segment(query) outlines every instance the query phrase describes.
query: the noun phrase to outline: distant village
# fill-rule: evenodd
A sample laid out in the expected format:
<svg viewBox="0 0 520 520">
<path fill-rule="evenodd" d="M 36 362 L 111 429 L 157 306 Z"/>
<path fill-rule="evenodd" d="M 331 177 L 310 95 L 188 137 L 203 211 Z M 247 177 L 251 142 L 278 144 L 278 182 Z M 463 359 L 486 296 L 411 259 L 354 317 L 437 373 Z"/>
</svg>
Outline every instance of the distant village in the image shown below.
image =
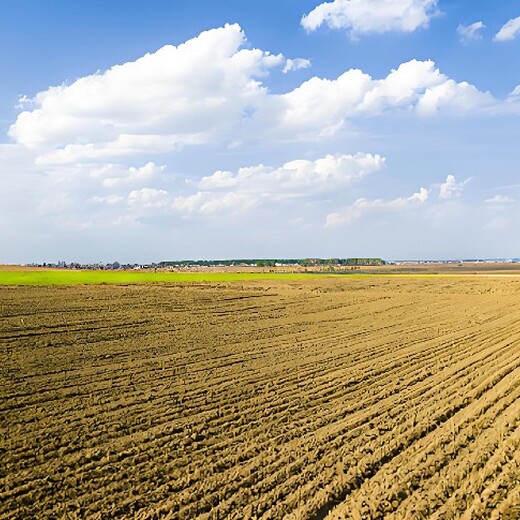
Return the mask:
<svg viewBox="0 0 520 520">
<path fill-rule="evenodd" d="M 156 263 L 143 264 L 135 263 L 122 263 L 118 262 L 108 263 L 84 263 L 60 261 L 56 263 L 47 262 L 26 264 L 30 267 L 37 267 L 63 269 L 94 270 L 131 270 L 150 269 L 206 267 L 289 267 L 293 266 L 310 267 L 318 267 L 329 266 L 333 267 L 350 266 L 380 266 L 388 264 L 380 258 L 333 258 L 329 259 L 313 258 L 306 258 L 304 259 L 238 259 L 216 260 L 185 260 L 163 261 Z"/>
<path fill-rule="evenodd" d="M 155 263 L 121 263 L 117 261 L 110 263 L 99 262 L 95 263 L 85 263 L 60 261 L 55 263 L 49 262 L 27 264 L 28 267 L 86 270 L 122 270 L 202 268 L 235 267 L 335 267 L 361 267 L 390 265 L 401 266 L 414 265 L 473 264 L 514 263 L 520 263 L 520 258 L 500 259 L 425 260 L 395 260 L 389 261 L 378 258 L 332 258 L 328 259 L 316 258 L 305 258 L 301 259 L 237 259 L 215 260 L 184 260 L 162 261 Z"/>
</svg>

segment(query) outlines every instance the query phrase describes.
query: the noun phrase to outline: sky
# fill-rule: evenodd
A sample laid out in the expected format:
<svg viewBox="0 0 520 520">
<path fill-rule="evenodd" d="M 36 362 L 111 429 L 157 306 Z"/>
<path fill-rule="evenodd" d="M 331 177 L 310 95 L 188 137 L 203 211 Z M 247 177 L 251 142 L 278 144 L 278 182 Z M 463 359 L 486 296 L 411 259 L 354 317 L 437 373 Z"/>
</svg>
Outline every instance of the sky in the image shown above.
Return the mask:
<svg viewBox="0 0 520 520">
<path fill-rule="evenodd" d="M 0 263 L 65 262 L 147 262 L 178 259 L 344 257 L 378 257 L 390 259 L 520 258 L 520 0 L 455 0 L 263 0 L 259 2 L 239 0 L 0 0 Z"/>
</svg>

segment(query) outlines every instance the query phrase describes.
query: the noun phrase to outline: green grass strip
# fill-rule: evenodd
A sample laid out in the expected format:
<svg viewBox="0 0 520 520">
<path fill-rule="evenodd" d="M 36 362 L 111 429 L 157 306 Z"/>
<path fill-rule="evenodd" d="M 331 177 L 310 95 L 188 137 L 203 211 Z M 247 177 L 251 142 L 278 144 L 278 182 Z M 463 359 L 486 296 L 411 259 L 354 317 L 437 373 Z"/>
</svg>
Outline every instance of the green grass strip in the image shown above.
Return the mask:
<svg viewBox="0 0 520 520">
<path fill-rule="evenodd" d="M 0 285 L 19 286 L 31 286 L 99 284 L 135 284 L 165 282 L 175 283 L 198 282 L 236 282 L 252 280 L 293 280 L 306 279 L 314 275 L 294 273 L 221 273 L 211 272 L 183 273 L 124 271 L 54 270 L 23 270 L 19 271 L 13 270 L 0 271 Z"/>
<path fill-rule="evenodd" d="M 47 270 L 43 269 L 5 270 L 0 269 L 0 286 L 42 286 L 119 284 L 124 285 L 154 283 L 240 282 L 253 280 L 284 280 L 291 281 L 322 278 L 423 278 L 427 279 L 444 278 L 460 278 L 503 276 L 519 277 L 519 274 L 504 275 L 493 273 L 389 273 L 380 272 L 368 273 L 350 272 L 334 273 L 320 272 L 296 273 L 264 273 L 190 272 L 186 273 L 180 272 L 120 271 L 84 270 Z"/>
</svg>

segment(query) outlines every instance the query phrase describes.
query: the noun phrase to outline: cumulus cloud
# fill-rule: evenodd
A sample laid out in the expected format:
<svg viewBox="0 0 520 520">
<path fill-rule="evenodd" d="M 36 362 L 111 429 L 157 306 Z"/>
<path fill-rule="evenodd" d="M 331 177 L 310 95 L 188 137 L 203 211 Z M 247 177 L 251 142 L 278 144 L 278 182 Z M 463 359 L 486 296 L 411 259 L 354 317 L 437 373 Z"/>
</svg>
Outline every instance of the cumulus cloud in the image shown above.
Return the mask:
<svg viewBox="0 0 520 520">
<path fill-rule="evenodd" d="M 150 188 L 144 188 L 139 190 L 134 190 L 127 196 L 126 201 L 132 217 L 144 215 L 177 215 L 182 217 L 193 216 L 214 216 L 220 214 L 236 214 L 241 213 L 253 207 L 257 201 L 250 195 L 231 191 L 227 192 L 220 192 L 198 191 L 192 194 L 180 195 L 174 195 L 165 190 L 161 190 Z M 122 200 L 119 196 L 93 198 L 92 202 L 116 203 Z"/>
<path fill-rule="evenodd" d="M 138 135 L 122 134 L 112 141 L 81 144 L 68 144 L 56 149 L 45 147 L 40 148 L 41 153 L 37 158 L 36 163 L 40 165 L 67 164 L 82 161 L 92 161 L 105 160 L 109 158 L 122 158 L 133 155 L 168 152 L 177 150 L 181 148 L 180 141 L 183 145 L 203 145 L 206 141 L 206 137 L 202 135 L 168 135 L 164 136 L 156 135 Z"/>
<path fill-rule="evenodd" d="M 462 114 L 468 114 L 478 112 L 484 112 L 497 113 L 508 109 L 506 106 L 501 106 L 493 97 L 489 92 L 484 92 L 480 91 L 474 86 L 464 81 L 459 83 L 451 79 L 447 79 L 441 83 L 426 89 L 417 104 L 417 110 L 420 114 L 427 115 L 432 115 L 441 111 Z"/>
<path fill-rule="evenodd" d="M 312 198 L 321 193 L 332 193 L 382 169 L 385 163 L 385 158 L 378 155 L 358 153 L 354 155 L 329 155 L 313 160 L 296 160 L 290 161 L 277 168 L 263 165 L 239 168 L 236 173 L 219 170 L 195 183 L 186 180 L 187 193 L 172 194 L 165 190 L 146 188 L 131 191 L 127 197 L 127 204 L 134 214 L 157 212 L 184 216 L 203 215 L 230 214 L 242 213 L 260 205 L 275 202 L 286 203 L 293 199 Z M 115 194 L 111 196 L 94 197 L 89 201 L 95 203 L 116 204 L 122 200 Z"/>
<path fill-rule="evenodd" d="M 278 197 L 295 196 L 302 193 L 306 194 L 334 190 L 359 180 L 363 177 L 382 169 L 385 163 L 385 158 L 378 155 L 360 153 L 353 155 L 327 155 L 314 161 L 308 160 L 295 160 L 288 162 L 277 168 L 261 165 L 250 167 L 240 168 L 236 174 L 230 172 L 216 171 L 213 175 L 205 177 L 197 184 L 200 189 L 212 190 L 231 187 L 244 193 L 253 194 L 257 196 L 265 196 Z"/>
<path fill-rule="evenodd" d="M 486 28 L 482 21 L 479 21 L 469 25 L 458 24 L 457 32 L 459 35 L 461 42 L 468 43 L 472 41 L 481 39 L 482 37 L 480 33 L 481 30 Z"/>
<path fill-rule="evenodd" d="M 228 171 L 216 170 L 212 175 L 201 178 L 203 179 L 197 185 L 202 189 L 206 189 L 208 190 L 234 187 L 238 182 L 237 176 L 234 176 L 232 172 Z"/>
<path fill-rule="evenodd" d="M 168 206 L 170 201 L 168 192 L 166 190 L 149 188 L 143 188 L 139 190 L 132 190 L 128 196 L 128 205 L 132 208 L 138 210 L 160 209 Z"/>
<path fill-rule="evenodd" d="M 165 170 L 165 166 L 158 166 L 153 162 L 150 161 L 141 167 L 136 167 L 122 168 L 118 165 L 110 164 L 94 170 L 91 174 L 91 176 L 104 176 L 102 183 L 103 186 L 108 188 L 146 182 Z"/>
<path fill-rule="evenodd" d="M 139 116 L 124 113 L 123 105 L 119 104 L 120 114 L 110 103 L 94 111 L 96 104 L 84 106 L 85 101 L 69 91 L 82 90 L 81 80 L 69 86 L 39 94 L 40 108 L 22 113 L 11 129 L 11 135 L 24 145 L 37 148 L 38 162 L 45 165 L 123 157 L 130 154 L 159 152 L 174 149 L 179 143 L 196 145 L 216 140 L 257 139 L 325 139 L 339 132 L 348 121 L 357 117 L 372 116 L 398 110 L 426 115 L 447 111 L 451 114 L 503 109 L 491 94 L 480 91 L 466 82 L 457 83 L 439 72 L 432 61 L 412 61 L 402 64 L 383 79 L 375 79 L 357 69 L 349 70 L 334 80 L 314 77 L 287 94 L 272 95 L 250 74 L 274 60 L 271 54 L 259 51 L 241 57 L 242 49 L 225 58 L 219 77 L 238 67 L 229 63 L 244 60 L 248 67 L 240 65 L 240 94 L 236 94 L 236 85 L 227 89 L 221 86 L 211 93 L 185 87 L 182 99 L 176 98 L 175 82 L 180 73 L 176 70 L 170 99 L 165 85 L 156 85 L 156 90 L 163 93 L 163 106 L 155 105 L 155 101 L 141 104 Z M 68 136 L 57 131 L 52 124 L 45 128 L 39 126 L 39 120 L 60 119 L 61 115 L 74 119 L 76 126 Z M 104 74 L 93 77 L 92 81 L 99 84 L 92 97 L 103 97 L 105 88 L 111 96 L 112 71 L 120 69 L 115 67 Z M 242 33 L 227 25 L 219 34 L 226 41 L 231 35 L 236 38 L 235 45 L 241 46 Z M 146 55 L 139 67 L 149 68 L 161 77 L 168 76 L 148 63 L 151 55 Z M 518 110 L 515 96 L 509 98 L 507 109 Z M 99 129 L 103 126 L 112 128 L 115 134 L 108 137 Z M 141 90 L 135 85 L 130 84 L 121 90 L 132 92 Z M 105 183 L 122 184 L 116 175 Z M 101 132 L 89 134 L 89 128 L 95 127 Z M 119 67 L 125 69 L 127 65 L 137 66 L 140 60 Z M 183 46 L 173 47 L 176 57 Z M 208 109 L 203 115 L 199 111 L 201 105 Z M 126 133 L 117 133 L 117 128 L 124 128 Z M 206 38 L 208 33 L 203 33 L 197 40 Z M 163 61 L 152 60 L 155 66 Z M 185 115 L 176 119 L 181 110 Z M 207 60 L 199 58 L 202 65 Z M 204 69 L 204 75 L 212 75 Z"/>
<path fill-rule="evenodd" d="M 520 16 L 510 20 L 505 23 L 499 31 L 498 31 L 494 37 L 494 41 L 506 41 L 515 39 L 520 31 Z"/>
<path fill-rule="evenodd" d="M 247 194 L 232 192 L 222 193 L 200 192 L 186 196 L 178 196 L 173 199 L 172 205 L 172 209 L 182 214 L 197 215 L 213 215 L 225 213 L 240 213 L 249 209 L 254 206 L 256 202 L 254 198 Z"/>
<path fill-rule="evenodd" d="M 28 147 L 54 150 L 47 159 L 54 161 L 72 161 L 82 158 L 96 158 L 141 151 L 167 151 L 186 144 L 204 143 L 227 134 L 230 128 L 240 120 L 246 107 L 256 107 L 267 92 L 259 79 L 267 74 L 269 70 L 284 63 L 283 56 L 256 49 L 243 48 L 245 37 L 240 27 L 235 24 L 207 31 L 179 46 L 168 45 L 135 61 L 114 66 L 105 72 L 81 78 L 70 85 L 52 87 L 36 95 L 33 101 L 37 108 L 22 112 L 9 130 L 10 137 Z"/>
<path fill-rule="evenodd" d="M 508 204 L 514 202 L 514 199 L 508 196 L 498 194 L 493 197 L 485 200 L 485 203 L 491 205 L 497 205 Z"/>
<path fill-rule="evenodd" d="M 429 191 L 421 186 L 419 191 L 407 197 L 400 197 L 392 200 L 388 200 L 360 198 L 343 210 L 338 212 L 329 213 L 326 218 L 325 227 L 331 227 L 342 225 L 347 225 L 361 218 L 368 213 L 377 212 L 400 212 L 423 204 L 429 199 Z"/>
<path fill-rule="evenodd" d="M 96 204 L 103 204 L 114 205 L 119 203 L 124 200 L 124 197 L 116 194 L 111 194 L 113 195 L 103 196 L 95 196 L 91 197 L 86 201 L 88 202 Z"/>
<path fill-rule="evenodd" d="M 433 115 L 444 111 L 450 114 L 506 110 L 520 112 L 516 97 L 510 97 L 505 104 L 465 82 L 457 82 L 441 73 L 432 61 L 412 60 L 402 64 L 382 79 L 375 79 L 358 69 L 348 70 L 335 79 L 313 77 L 288 93 L 271 94 L 262 81 L 274 67 L 292 70 L 308 66 L 307 60 L 287 58 L 254 48 L 244 48 L 245 36 L 237 24 L 207 31 L 179 46 L 168 45 L 135 61 L 117 65 L 104 72 L 81 78 L 71 84 L 51 88 L 37 94 L 31 102 L 25 101 L 25 108 L 8 130 L 11 138 L 37 155 L 37 163 L 43 166 L 119 160 L 132 155 L 147 155 L 178 150 L 183 147 L 217 143 L 228 145 L 257 140 L 308 140 L 326 139 L 336 134 L 352 119 L 397 111 Z"/>
<path fill-rule="evenodd" d="M 283 68 L 282 71 L 284 73 L 295 70 L 309 68 L 311 65 L 311 61 L 307 59 L 299 58 L 294 59 L 287 59 Z"/>
<path fill-rule="evenodd" d="M 393 111 L 401 111 L 429 116 L 444 112 L 452 115 L 518 109 L 516 104 L 504 107 L 488 92 L 482 92 L 467 82 L 456 82 L 440 72 L 431 60 L 422 61 L 412 60 L 402 64 L 382 79 L 375 79 L 358 69 L 351 69 L 341 75 L 335 80 L 313 77 L 294 90 L 281 96 L 280 105 L 279 128 L 287 134 L 303 138 L 307 136 L 329 136 L 338 132 L 349 119 L 379 115 Z"/>
<path fill-rule="evenodd" d="M 439 199 L 452 199 L 460 196 L 466 184 L 471 181 L 471 177 L 461 182 L 457 182 L 455 176 L 451 175 L 447 175 L 445 182 L 438 185 L 439 191 Z"/>
<path fill-rule="evenodd" d="M 374 33 L 382 33 L 390 31 L 407 32 L 412 32 L 419 28 L 427 26 L 430 20 L 437 12 L 436 8 L 437 0 L 335 0 L 331 2 L 326 2 L 319 5 L 309 13 L 303 16 L 300 24 L 308 31 L 316 31 L 323 23 L 334 29 L 345 29 L 354 39 L 360 35 Z"/>
</svg>

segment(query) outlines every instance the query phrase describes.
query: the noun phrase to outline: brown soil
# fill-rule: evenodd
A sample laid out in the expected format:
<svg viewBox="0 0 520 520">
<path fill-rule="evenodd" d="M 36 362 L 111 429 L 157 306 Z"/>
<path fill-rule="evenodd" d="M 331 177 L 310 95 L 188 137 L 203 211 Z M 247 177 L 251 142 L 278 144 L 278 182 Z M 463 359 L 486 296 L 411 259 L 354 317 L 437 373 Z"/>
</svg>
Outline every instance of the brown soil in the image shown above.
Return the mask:
<svg viewBox="0 0 520 520">
<path fill-rule="evenodd" d="M 240 284 L 44 287 L 5 287 L 0 289 L 0 518 L 263 518 L 267 519 L 376 518 L 520 518 L 520 278 L 378 278 L 369 279 L 328 279 L 299 282 L 253 282 Z"/>
</svg>

